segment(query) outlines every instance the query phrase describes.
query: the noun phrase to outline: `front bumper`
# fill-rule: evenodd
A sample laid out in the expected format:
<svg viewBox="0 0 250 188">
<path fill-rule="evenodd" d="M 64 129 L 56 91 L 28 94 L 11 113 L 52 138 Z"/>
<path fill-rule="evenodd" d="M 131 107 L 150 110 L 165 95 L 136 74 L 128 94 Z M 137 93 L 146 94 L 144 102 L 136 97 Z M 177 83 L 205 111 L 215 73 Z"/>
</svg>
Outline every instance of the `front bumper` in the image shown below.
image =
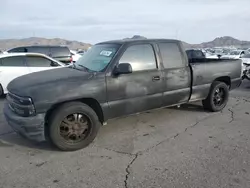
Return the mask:
<svg viewBox="0 0 250 188">
<path fill-rule="evenodd" d="M 45 114 L 39 114 L 35 116 L 29 117 L 23 117 L 19 116 L 15 113 L 9 108 L 8 103 L 5 103 L 4 108 L 4 115 L 8 123 L 13 129 L 16 132 L 20 134 L 28 139 L 33 141 L 40 142 L 45 141 L 45 135 L 44 124 Z"/>
</svg>

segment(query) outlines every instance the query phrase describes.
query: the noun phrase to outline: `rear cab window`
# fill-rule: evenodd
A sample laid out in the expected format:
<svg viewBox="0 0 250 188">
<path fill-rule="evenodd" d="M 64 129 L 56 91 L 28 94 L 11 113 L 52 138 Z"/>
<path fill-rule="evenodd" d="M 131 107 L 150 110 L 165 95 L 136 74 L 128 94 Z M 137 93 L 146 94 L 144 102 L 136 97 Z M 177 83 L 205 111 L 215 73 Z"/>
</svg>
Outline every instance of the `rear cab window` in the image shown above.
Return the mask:
<svg viewBox="0 0 250 188">
<path fill-rule="evenodd" d="M 163 42 L 158 44 L 160 51 L 163 63 L 164 68 L 167 69 L 176 68 L 180 68 L 185 67 L 185 62 L 183 59 L 182 54 L 181 52 L 178 44 L 173 42 Z"/>
<path fill-rule="evenodd" d="M 153 46 L 150 44 L 135 44 L 133 45 L 128 47 L 124 53 L 123 54 L 119 61 L 119 63 L 130 63 L 132 67 L 132 70 L 133 72 L 138 71 L 150 70 L 157 69 L 157 65 L 154 51 Z"/>
</svg>

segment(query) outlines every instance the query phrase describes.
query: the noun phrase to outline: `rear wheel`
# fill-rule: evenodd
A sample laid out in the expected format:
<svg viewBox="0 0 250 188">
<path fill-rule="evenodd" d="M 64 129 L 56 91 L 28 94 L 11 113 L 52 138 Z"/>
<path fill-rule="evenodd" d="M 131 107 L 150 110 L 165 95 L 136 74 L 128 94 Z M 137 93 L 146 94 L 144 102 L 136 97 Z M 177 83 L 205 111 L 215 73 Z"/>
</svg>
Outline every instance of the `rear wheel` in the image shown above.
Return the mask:
<svg viewBox="0 0 250 188">
<path fill-rule="evenodd" d="M 214 112 L 221 111 L 226 105 L 228 101 L 229 95 L 229 87 L 223 82 L 219 82 L 217 81 L 212 84 L 208 97 L 204 100 L 202 102 L 205 109 Z"/>
<path fill-rule="evenodd" d="M 78 102 L 73 102 L 62 105 L 58 108 L 54 112 L 51 116 L 49 123 L 49 135 L 50 139 L 55 146 L 62 150 L 67 151 L 72 151 L 76 150 L 81 149 L 88 146 L 95 138 L 101 125 L 96 114 L 92 108 L 85 104 Z"/>
</svg>

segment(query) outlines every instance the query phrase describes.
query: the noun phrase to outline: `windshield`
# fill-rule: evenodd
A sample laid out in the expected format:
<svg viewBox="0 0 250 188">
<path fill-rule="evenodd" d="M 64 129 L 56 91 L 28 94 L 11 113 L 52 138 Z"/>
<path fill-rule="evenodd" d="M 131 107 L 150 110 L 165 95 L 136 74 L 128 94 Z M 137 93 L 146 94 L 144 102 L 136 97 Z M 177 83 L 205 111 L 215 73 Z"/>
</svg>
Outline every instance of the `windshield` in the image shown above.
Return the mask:
<svg viewBox="0 0 250 188">
<path fill-rule="evenodd" d="M 89 49 L 75 64 L 77 67 L 81 68 L 85 68 L 90 71 L 99 72 L 103 71 L 108 65 L 118 50 L 120 46 L 119 44 L 98 44 Z"/>
<path fill-rule="evenodd" d="M 241 51 L 233 51 L 229 53 L 231 54 L 229 55 L 240 55 Z"/>
</svg>

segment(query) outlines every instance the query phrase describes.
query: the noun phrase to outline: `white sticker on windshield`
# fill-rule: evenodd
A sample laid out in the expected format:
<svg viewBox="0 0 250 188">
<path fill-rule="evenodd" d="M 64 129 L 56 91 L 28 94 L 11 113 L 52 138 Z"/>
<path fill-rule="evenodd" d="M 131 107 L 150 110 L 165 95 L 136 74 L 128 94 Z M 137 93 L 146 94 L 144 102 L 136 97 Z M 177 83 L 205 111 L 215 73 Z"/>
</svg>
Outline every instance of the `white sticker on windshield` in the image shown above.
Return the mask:
<svg viewBox="0 0 250 188">
<path fill-rule="evenodd" d="M 112 51 L 108 51 L 104 50 L 100 52 L 100 56 L 101 55 L 109 57 L 112 53 Z"/>
</svg>

